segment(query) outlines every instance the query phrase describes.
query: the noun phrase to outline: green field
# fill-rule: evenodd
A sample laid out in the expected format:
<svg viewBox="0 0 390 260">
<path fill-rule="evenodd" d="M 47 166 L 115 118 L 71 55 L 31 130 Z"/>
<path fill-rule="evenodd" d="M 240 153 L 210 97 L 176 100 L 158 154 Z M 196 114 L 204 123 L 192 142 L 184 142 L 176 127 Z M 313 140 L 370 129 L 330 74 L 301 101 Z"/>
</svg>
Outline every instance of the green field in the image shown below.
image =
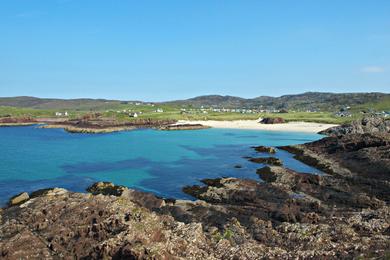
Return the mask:
<svg viewBox="0 0 390 260">
<path fill-rule="evenodd" d="M 305 112 L 275 113 L 254 113 L 246 114 L 227 112 L 213 112 L 203 113 L 200 111 L 192 111 L 189 113 L 184 113 L 180 111 L 180 108 L 167 105 L 157 106 L 165 111 L 161 113 L 155 112 L 157 107 L 128 105 L 122 105 L 115 110 L 95 111 L 92 112 L 100 112 L 105 117 L 115 118 L 121 121 L 130 121 L 136 119 L 129 117 L 128 113 L 135 112 L 139 115 L 138 118 L 144 119 L 148 118 L 153 119 L 193 120 L 255 120 L 264 117 L 281 117 L 289 122 L 294 121 L 301 121 L 325 123 L 336 123 L 338 124 L 348 122 L 363 116 L 357 112 L 351 117 L 336 117 L 333 113 L 325 112 L 317 112 L 313 113 Z M 47 117 L 55 117 L 56 110 L 47 110 L 7 107 L 0 107 L 0 116 L 4 116 L 9 115 L 15 117 L 27 116 L 40 118 Z M 67 110 L 70 118 L 75 118 L 84 114 L 91 113 L 91 110 L 85 111 Z M 126 109 L 126 113 L 122 111 Z M 65 112 L 61 110 L 60 112 Z"/>
</svg>

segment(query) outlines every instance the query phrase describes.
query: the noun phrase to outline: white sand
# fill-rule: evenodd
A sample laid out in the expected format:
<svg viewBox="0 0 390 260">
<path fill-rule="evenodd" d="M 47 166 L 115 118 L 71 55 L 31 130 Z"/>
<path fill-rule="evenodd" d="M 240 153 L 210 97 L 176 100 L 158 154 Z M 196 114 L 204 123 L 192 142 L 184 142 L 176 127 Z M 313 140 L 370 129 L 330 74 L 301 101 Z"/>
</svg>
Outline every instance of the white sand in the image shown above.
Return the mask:
<svg viewBox="0 0 390 260">
<path fill-rule="evenodd" d="M 210 120 L 206 121 L 179 121 L 178 124 L 200 124 L 211 127 L 216 128 L 241 129 L 263 130 L 278 131 L 306 132 L 311 133 L 315 133 L 337 125 L 331 124 L 318 123 L 308 122 L 292 122 L 280 124 L 263 124 L 259 123 L 259 120 L 247 120 L 225 121 L 217 121 Z"/>
</svg>

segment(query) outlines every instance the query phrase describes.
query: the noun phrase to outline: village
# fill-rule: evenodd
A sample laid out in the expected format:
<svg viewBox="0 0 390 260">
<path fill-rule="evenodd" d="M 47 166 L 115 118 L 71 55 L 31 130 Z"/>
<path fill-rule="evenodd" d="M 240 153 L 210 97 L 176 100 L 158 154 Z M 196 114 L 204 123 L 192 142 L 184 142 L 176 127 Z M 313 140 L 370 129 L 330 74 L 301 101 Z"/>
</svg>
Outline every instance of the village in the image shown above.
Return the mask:
<svg viewBox="0 0 390 260">
<path fill-rule="evenodd" d="M 103 111 L 108 114 L 114 114 L 124 116 L 131 118 L 137 118 L 142 115 L 146 114 L 148 115 L 170 113 L 177 113 L 181 115 L 202 115 L 223 113 L 242 114 L 275 114 L 298 113 L 326 113 L 317 108 L 313 108 L 302 110 L 296 110 L 278 109 L 271 107 L 265 107 L 261 106 L 256 108 L 231 108 L 219 107 L 215 105 L 207 107 L 205 105 L 198 108 L 188 107 L 173 107 L 165 105 L 159 106 L 154 103 L 138 102 L 127 102 L 122 104 L 128 107 L 120 109 L 110 109 Z M 380 117 L 389 118 L 390 116 L 390 111 L 376 111 L 372 109 L 360 110 L 361 111 L 352 110 L 350 106 L 347 105 L 342 107 L 337 111 L 332 113 L 334 117 L 352 117 L 353 115 L 358 113 L 363 115 L 368 114 L 375 115 Z M 70 117 L 70 112 L 66 111 L 57 111 L 53 114 L 57 117 Z"/>
</svg>

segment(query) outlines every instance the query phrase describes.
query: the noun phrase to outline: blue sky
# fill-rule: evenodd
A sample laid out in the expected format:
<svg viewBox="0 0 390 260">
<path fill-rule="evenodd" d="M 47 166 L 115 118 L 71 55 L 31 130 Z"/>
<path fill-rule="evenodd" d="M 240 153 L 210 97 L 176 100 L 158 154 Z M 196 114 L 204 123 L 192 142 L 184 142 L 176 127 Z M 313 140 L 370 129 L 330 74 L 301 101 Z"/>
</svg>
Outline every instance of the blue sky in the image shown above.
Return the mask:
<svg viewBox="0 0 390 260">
<path fill-rule="evenodd" d="M 29 95 L 43 97 L 73 98 L 80 97 L 127 99 L 139 99 L 157 101 L 185 98 L 207 94 L 235 95 L 245 97 L 268 95 L 275 96 L 312 91 L 349 92 L 364 92 L 371 91 L 390 92 L 390 1 L 386 0 L 307 0 L 232 1 L 212 0 L 117 1 L 95 0 L 0 0 L 0 96 Z"/>
</svg>

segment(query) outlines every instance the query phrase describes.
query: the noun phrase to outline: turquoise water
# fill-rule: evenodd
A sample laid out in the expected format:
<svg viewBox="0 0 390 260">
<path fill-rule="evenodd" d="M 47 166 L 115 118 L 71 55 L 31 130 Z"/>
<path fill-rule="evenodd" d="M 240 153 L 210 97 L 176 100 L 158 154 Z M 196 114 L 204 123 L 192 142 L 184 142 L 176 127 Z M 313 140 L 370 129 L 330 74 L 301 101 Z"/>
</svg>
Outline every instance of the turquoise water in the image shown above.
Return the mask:
<svg viewBox="0 0 390 260">
<path fill-rule="evenodd" d="M 63 187 L 73 191 L 83 191 L 91 184 L 97 181 L 109 181 L 129 187 L 152 192 L 160 196 L 178 198 L 191 198 L 180 190 L 186 185 L 198 184 L 200 179 L 230 176 L 244 178 L 259 179 L 255 172 L 261 165 L 249 162 L 241 157 L 248 156 L 268 156 L 257 152 L 249 147 L 256 145 L 276 146 L 303 143 L 319 139 L 321 136 L 316 134 L 226 129 L 212 129 L 188 131 L 169 131 L 141 130 L 104 134 L 70 134 L 61 129 L 41 129 L 34 126 L 27 127 L 6 127 L 0 128 L 0 204 L 4 204 L 9 197 L 23 191 L 29 192 L 38 189 L 52 187 Z M 304 172 L 319 173 L 317 170 L 293 159 L 291 154 L 284 151 L 278 151 L 276 155 L 283 160 L 286 167 Z M 233 168 L 237 164 L 241 164 L 242 168 Z"/>
</svg>

